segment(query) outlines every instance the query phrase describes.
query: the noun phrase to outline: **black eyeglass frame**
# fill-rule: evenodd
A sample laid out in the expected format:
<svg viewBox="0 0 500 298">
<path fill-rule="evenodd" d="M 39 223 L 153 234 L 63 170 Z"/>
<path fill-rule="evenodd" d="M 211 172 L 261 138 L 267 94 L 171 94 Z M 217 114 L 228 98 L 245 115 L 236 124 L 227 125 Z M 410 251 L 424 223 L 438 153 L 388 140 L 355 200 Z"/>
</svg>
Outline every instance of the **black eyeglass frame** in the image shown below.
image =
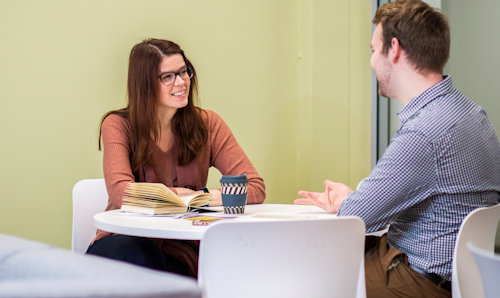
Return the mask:
<svg viewBox="0 0 500 298">
<path fill-rule="evenodd" d="M 165 72 L 157 76 L 157 78 L 159 78 L 161 83 L 166 86 L 168 86 L 174 84 L 178 75 L 180 77 L 184 79 L 190 78 L 188 79 L 190 79 L 193 77 L 194 73 L 193 68 L 190 66 L 186 66 L 184 69 L 184 67 L 180 70 L 176 72 Z M 173 75 L 173 79 L 171 83 L 166 84 L 162 78 L 162 77 L 166 75 L 167 74 Z M 183 78 L 183 75 L 181 75 L 181 71 L 182 72 L 185 70 L 188 76 L 186 77 L 188 78 Z"/>
</svg>

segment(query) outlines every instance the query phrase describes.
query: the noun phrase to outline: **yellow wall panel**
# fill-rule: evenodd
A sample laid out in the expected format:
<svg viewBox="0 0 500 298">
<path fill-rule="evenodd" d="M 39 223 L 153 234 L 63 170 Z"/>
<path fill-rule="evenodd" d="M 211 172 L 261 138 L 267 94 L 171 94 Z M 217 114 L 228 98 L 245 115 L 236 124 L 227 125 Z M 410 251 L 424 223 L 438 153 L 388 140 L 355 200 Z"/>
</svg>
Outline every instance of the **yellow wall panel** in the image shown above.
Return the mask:
<svg viewBox="0 0 500 298">
<path fill-rule="evenodd" d="M 79 179 L 102 177 L 102 154 L 97 151 L 97 131 L 100 118 L 105 112 L 125 106 L 125 90 L 128 55 L 133 45 L 148 37 L 172 39 L 181 45 L 196 67 L 199 75 L 201 106 L 217 112 L 224 118 L 266 183 L 269 203 L 291 203 L 299 189 L 321 190 L 322 179 L 327 178 L 355 185 L 357 178 L 366 174 L 369 167 L 369 73 L 367 48 L 370 34 L 369 5 L 368 1 L 284 0 L 227 1 L 217 0 L 157 1 L 111 0 L 105 1 L 22 0 L 0 2 L 0 123 L 2 138 L 0 149 L 0 211 L 0 232 L 42 241 L 68 248 L 71 242 L 71 189 Z M 217 186 L 220 174 L 215 171 L 209 177 L 209 186 Z"/>
</svg>

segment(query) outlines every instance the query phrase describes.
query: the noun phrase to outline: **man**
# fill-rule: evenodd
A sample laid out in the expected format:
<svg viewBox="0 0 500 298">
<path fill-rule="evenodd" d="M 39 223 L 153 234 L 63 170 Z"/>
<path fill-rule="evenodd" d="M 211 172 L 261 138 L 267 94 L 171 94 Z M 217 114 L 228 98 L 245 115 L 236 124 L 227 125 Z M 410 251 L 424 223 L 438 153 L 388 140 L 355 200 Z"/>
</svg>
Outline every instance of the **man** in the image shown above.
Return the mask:
<svg viewBox="0 0 500 298">
<path fill-rule="evenodd" d="M 384 96 L 397 99 L 404 105 L 398 115 L 402 125 L 395 135 L 386 151 L 368 177 L 362 181 L 355 191 L 340 183 L 325 181 L 325 193 L 302 191 L 298 194 L 306 198 L 296 199 L 296 204 L 314 204 L 342 216 L 358 216 L 364 221 L 368 232 L 374 232 L 389 226 L 387 234 L 377 239 L 367 238 L 365 260 L 366 282 L 368 297 L 449 297 L 454 245 L 460 225 L 466 215 L 478 207 L 494 205 L 500 201 L 500 146 L 491 123 L 482 109 L 454 88 L 450 76 L 442 76 L 442 71 L 449 56 L 450 32 L 447 19 L 441 12 L 418 0 L 400 0 L 383 5 L 377 11 L 372 23 L 376 25 L 371 43 L 372 53 L 370 64 L 379 82 L 379 93 Z"/>
</svg>

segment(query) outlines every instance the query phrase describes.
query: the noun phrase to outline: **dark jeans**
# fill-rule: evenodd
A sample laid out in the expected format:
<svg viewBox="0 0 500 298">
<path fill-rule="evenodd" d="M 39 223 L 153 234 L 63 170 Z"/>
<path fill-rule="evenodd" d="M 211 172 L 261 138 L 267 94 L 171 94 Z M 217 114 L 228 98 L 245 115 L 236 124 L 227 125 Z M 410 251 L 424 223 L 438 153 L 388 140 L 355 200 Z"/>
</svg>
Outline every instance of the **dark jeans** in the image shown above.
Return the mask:
<svg viewBox="0 0 500 298">
<path fill-rule="evenodd" d="M 89 248 L 86 253 L 126 262 L 148 268 L 180 274 L 189 276 L 187 270 L 182 262 L 165 254 L 152 239 L 147 238 L 122 235 L 112 235 L 95 241 Z"/>
</svg>

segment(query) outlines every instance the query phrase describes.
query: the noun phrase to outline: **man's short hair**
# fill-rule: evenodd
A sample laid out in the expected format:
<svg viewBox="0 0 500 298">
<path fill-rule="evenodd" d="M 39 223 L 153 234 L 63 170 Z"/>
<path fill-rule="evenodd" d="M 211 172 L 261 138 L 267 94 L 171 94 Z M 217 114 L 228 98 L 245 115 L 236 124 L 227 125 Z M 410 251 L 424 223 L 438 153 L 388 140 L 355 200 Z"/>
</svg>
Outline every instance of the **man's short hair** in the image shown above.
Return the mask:
<svg viewBox="0 0 500 298">
<path fill-rule="evenodd" d="M 430 71 L 441 73 L 449 57 L 450 47 L 450 31 L 447 17 L 438 9 L 432 7 L 420 0 L 397 0 L 397 1 L 386 4 L 378 8 L 372 22 L 377 25 L 381 23 L 383 36 L 383 53 L 386 54 L 391 46 L 392 38 L 397 38 L 409 61 L 415 67 L 417 71 L 426 72 Z"/>
</svg>

